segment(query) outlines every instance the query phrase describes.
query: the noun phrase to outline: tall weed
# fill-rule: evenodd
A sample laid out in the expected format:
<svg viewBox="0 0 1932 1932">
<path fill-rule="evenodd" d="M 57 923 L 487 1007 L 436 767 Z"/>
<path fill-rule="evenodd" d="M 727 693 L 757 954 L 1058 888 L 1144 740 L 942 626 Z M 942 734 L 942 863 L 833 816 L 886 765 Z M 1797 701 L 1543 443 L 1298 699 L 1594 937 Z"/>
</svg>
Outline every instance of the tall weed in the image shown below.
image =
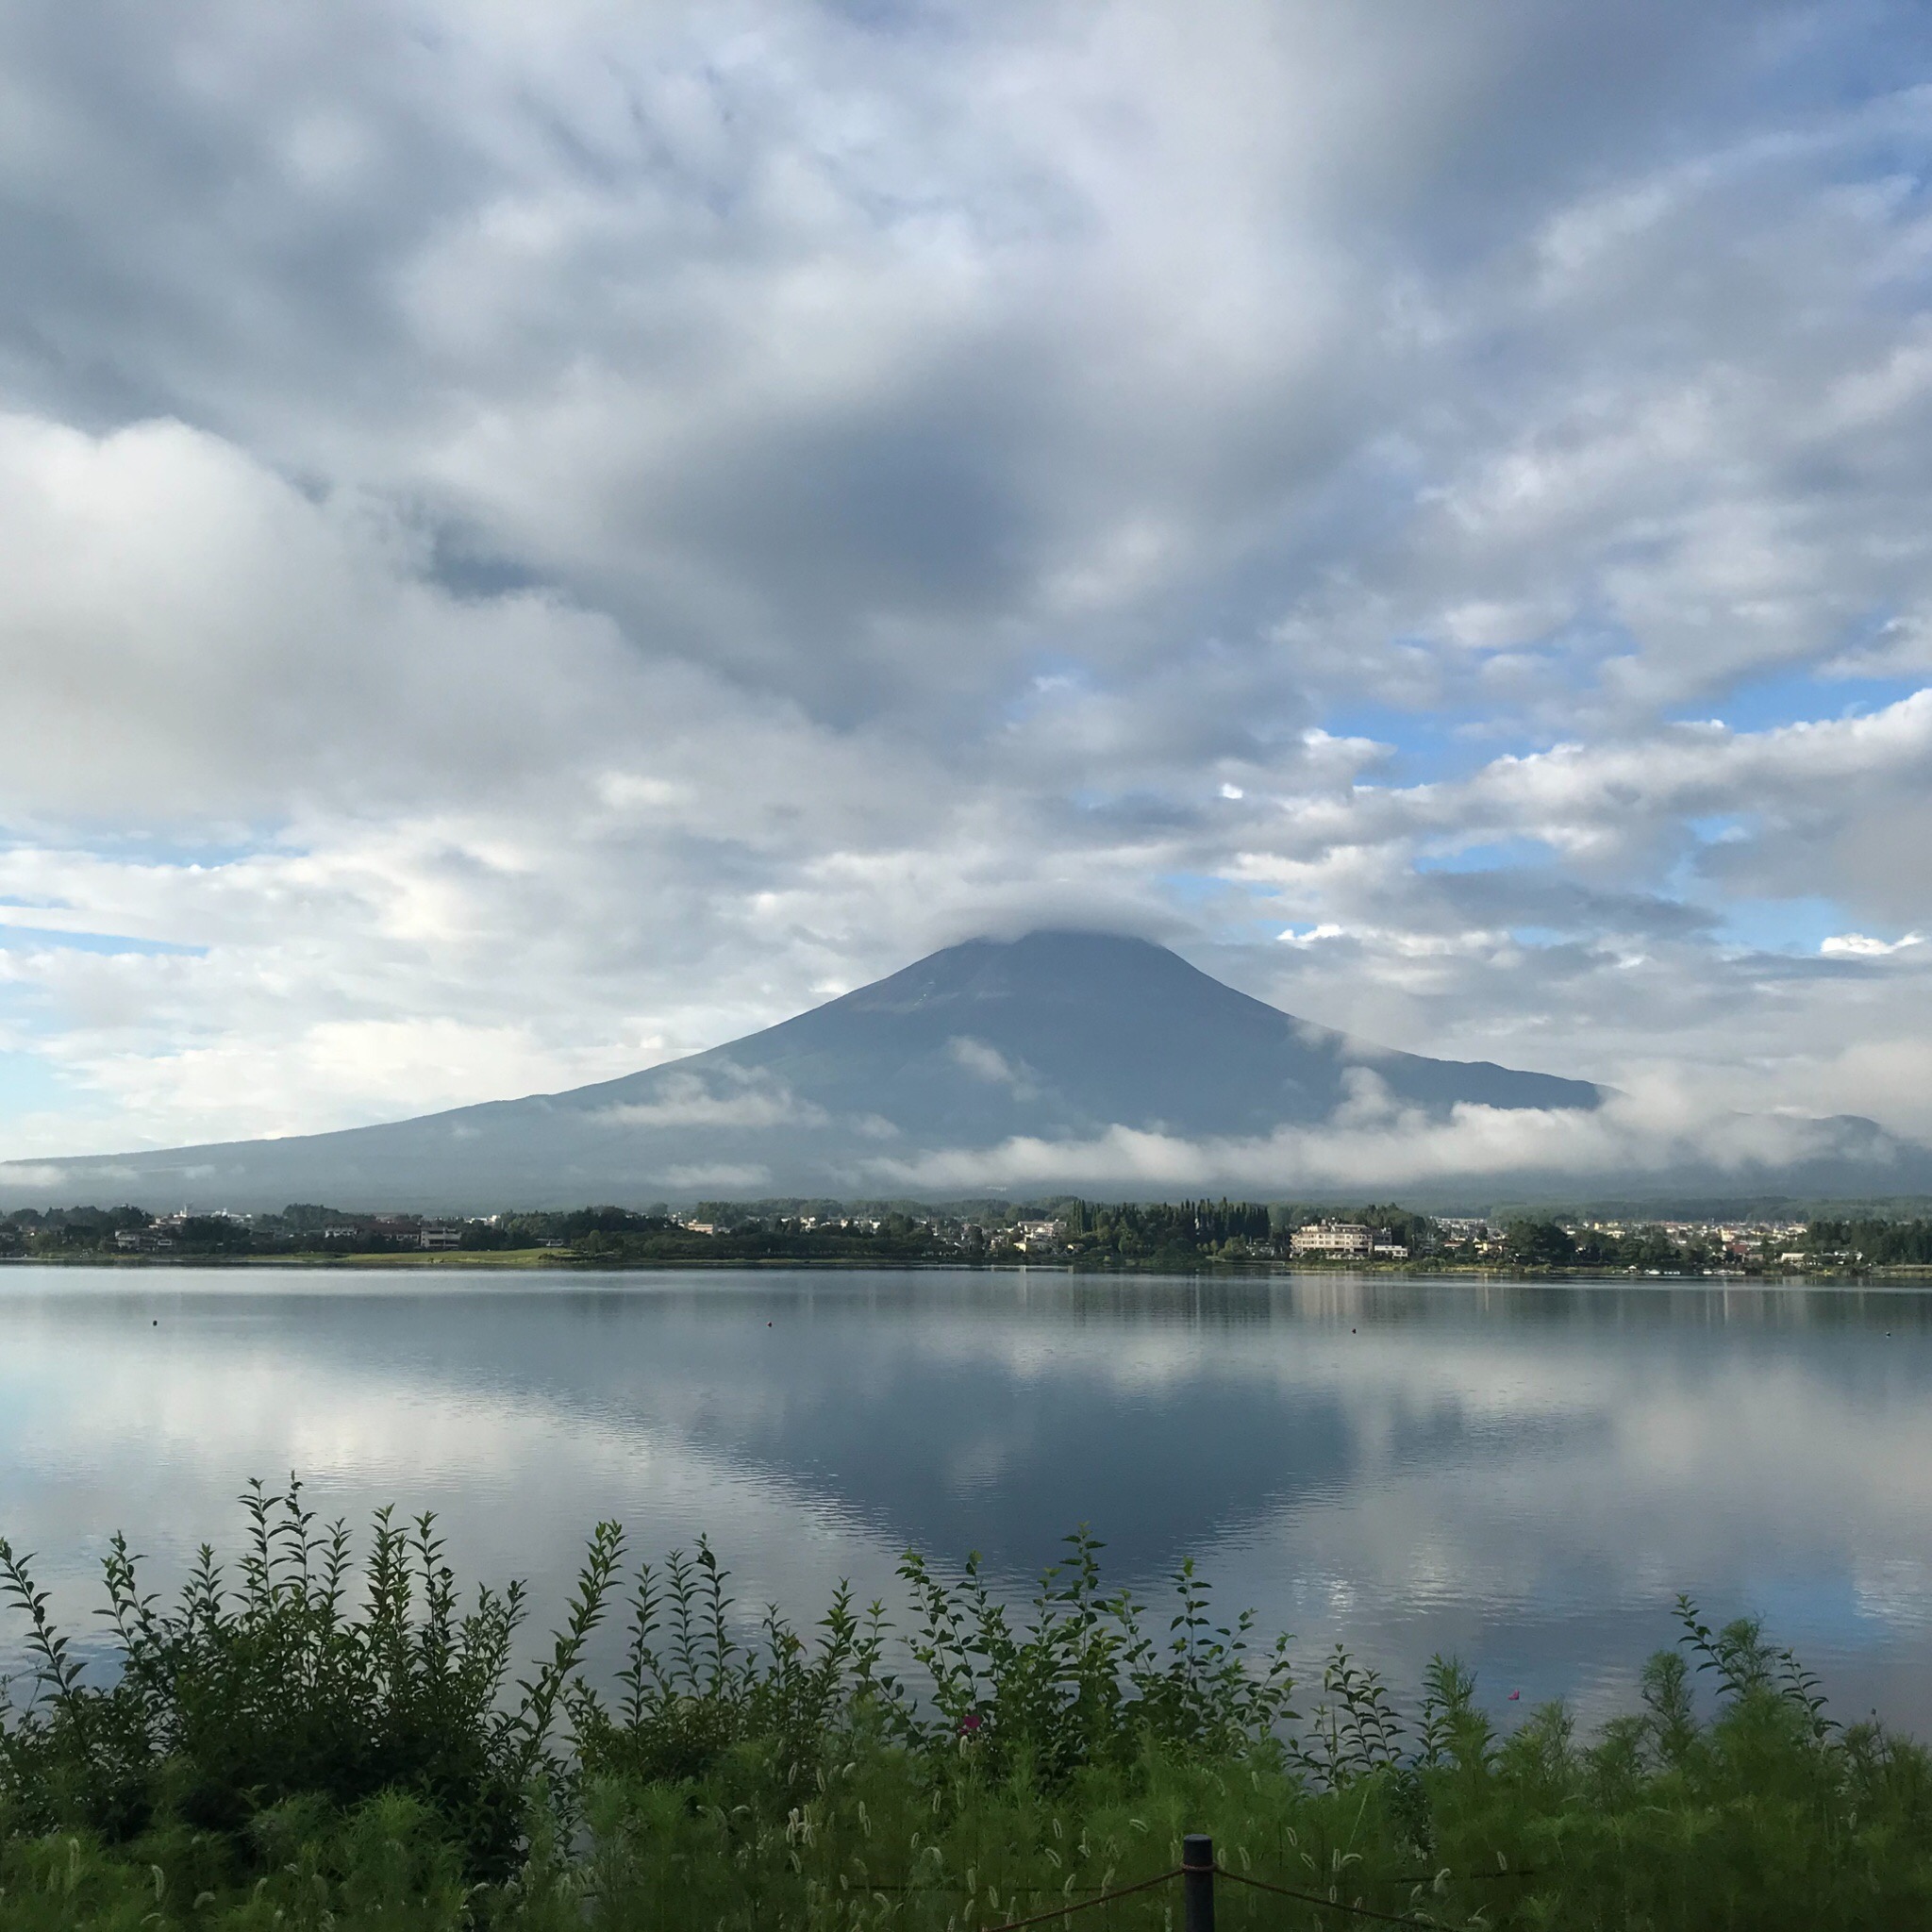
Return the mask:
<svg viewBox="0 0 1932 1932">
<path fill-rule="evenodd" d="M 294 1482 L 279 1493 L 250 1485 L 242 1556 L 225 1566 L 208 1548 L 169 1602 L 142 1589 L 141 1559 L 115 1538 L 103 1578 L 116 1670 L 93 1683 L 23 1556 L 0 1540 L 0 1590 L 21 1618 L 26 1678 L 0 1711 L 0 1927 L 527 1927 L 908 1928 L 969 1932 L 1151 1880 L 1176 1865 L 1184 1833 L 1209 1831 L 1225 1870 L 1219 1912 L 1226 1925 L 1339 1925 L 1350 1907 L 1446 1927 L 1932 1927 L 1932 1759 L 1874 1725 L 1836 1726 L 1810 1675 L 1749 1621 L 1714 1628 L 1680 1601 L 1681 1643 L 1645 1669 L 1640 1707 L 1585 1741 L 1558 1705 L 1499 1735 L 1462 1666 L 1439 1657 L 1407 1712 L 1376 1673 L 1337 1650 L 1298 1716 L 1285 1642 L 1259 1644 L 1249 1618 L 1217 1619 L 1208 1585 L 1184 1563 L 1166 1617 L 1103 1583 L 1100 1543 L 1079 1531 L 1024 1607 L 1007 1602 L 971 1558 L 950 1578 L 914 1553 L 902 1565 L 909 1625 L 841 1590 L 804 1632 L 774 1607 L 744 1616 L 711 1545 L 633 1565 L 616 1524 L 596 1527 L 560 1631 L 518 1676 L 524 1589 L 458 1588 L 432 1517 L 378 1512 L 359 1552 L 343 1524 L 319 1524 Z M 1164 1884 L 1099 1908 L 1108 1932 L 1171 1925 L 1176 1900 Z M 591 1640 L 612 1618 L 625 1627 L 615 1674 L 591 1673 Z"/>
</svg>

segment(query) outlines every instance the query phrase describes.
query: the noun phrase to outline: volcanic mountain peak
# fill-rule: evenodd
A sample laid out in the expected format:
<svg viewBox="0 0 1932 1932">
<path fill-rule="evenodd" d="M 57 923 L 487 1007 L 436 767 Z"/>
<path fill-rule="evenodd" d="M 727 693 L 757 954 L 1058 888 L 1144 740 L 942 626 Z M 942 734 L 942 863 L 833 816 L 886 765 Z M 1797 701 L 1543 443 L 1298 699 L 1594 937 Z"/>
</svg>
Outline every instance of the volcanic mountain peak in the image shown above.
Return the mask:
<svg viewBox="0 0 1932 1932">
<path fill-rule="evenodd" d="M 1168 949 L 1141 939 L 1094 932 L 1041 930 L 1013 941 L 970 940 L 759 1034 L 677 1064 L 691 1072 L 726 1065 L 785 1081 L 793 1092 L 836 1113 L 858 1111 L 889 1119 L 901 1134 L 934 1145 L 986 1145 L 1012 1134 L 1073 1136 L 1121 1125 L 1196 1136 L 1254 1136 L 1284 1124 L 1324 1121 L 1372 1076 L 1399 1103 L 1442 1111 L 1459 1101 L 1503 1107 L 1592 1108 L 1601 1095 L 1588 1083 L 1387 1052 L 1307 1024 L 1210 978 Z M 645 1091 L 666 1072 L 658 1068 L 611 1086 Z"/>
<path fill-rule="evenodd" d="M 1584 1081 L 1382 1050 L 1304 1022 L 1220 983 L 1159 944 L 1104 932 L 1041 930 L 1013 941 L 969 940 L 770 1028 L 680 1060 L 566 1092 L 477 1105 L 403 1122 L 305 1137 L 0 1167 L 0 1202 L 147 1196 L 256 1208 L 301 1199 L 441 1210 L 652 1200 L 724 1194 L 866 1195 L 1067 1183 L 1143 1192 L 1224 1184 L 1279 1197 L 1319 1182 L 1316 1163 L 1346 1141 L 1351 1160 L 1390 1163 L 1381 1184 L 1455 1172 L 1437 1145 L 1427 1168 L 1403 1169 L 1419 1134 L 1455 1137 L 1464 1121 L 1579 1124 L 1597 1115 L 1606 1092 Z M 1493 1176 L 1518 1158 L 1491 1138 L 1482 1171 Z M 1525 1167 L 1542 1158 L 1541 1129 L 1517 1135 Z M 1141 1158 L 1152 1147 L 1166 1165 L 1158 1173 Z"/>
</svg>

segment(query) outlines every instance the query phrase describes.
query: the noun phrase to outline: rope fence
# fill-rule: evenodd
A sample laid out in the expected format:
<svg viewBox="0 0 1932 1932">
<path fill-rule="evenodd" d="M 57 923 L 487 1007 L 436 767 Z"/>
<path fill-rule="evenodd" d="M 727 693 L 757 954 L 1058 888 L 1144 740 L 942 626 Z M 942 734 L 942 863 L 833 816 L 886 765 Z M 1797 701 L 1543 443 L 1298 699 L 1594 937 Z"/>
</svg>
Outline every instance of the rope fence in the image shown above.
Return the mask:
<svg viewBox="0 0 1932 1932">
<path fill-rule="evenodd" d="M 1361 1918 L 1385 1924 L 1413 1926 L 1441 1924 L 1440 1921 L 1420 1919 L 1412 1915 L 1395 1915 L 1378 1911 L 1363 1906 L 1328 1898 L 1324 1895 L 1265 1881 L 1221 1867 L 1215 1867 L 1218 1875 L 1262 1891 L 1298 1900 Z"/>
<path fill-rule="evenodd" d="M 1214 1932 L 1214 1887 L 1217 1877 L 1353 1918 L 1385 1924 L 1432 1928 L 1430 1932 L 1440 1932 L 1445 1922 L 1413 1914 L 1394 1914 L 1232 1871 L 1215 1862 L 1211 1838 L 1191 1834 L 1183 1840 L 1183 1864 L 1129 1886 L 1068 1902 L 1043 1911 L 987 1928 L 981 1932 L 1018 1932 L 1148 1890 L 1180 1878 L 1184 1886 L 1184 1932 Z M 1498 1875 L 1534 1875 L 1511 1873 Z"/>
<path fill-rule="evenodd" d="M 1151 1890 L 1184 1874 L 1185 1867 L 1176 1867 L 1133 1885 L 1076 1901 L 992 1928 L 988 1928 L 988 1932 L 1019 1932 L 1019 1928 L 1039 1924 Z"/>
</svg>

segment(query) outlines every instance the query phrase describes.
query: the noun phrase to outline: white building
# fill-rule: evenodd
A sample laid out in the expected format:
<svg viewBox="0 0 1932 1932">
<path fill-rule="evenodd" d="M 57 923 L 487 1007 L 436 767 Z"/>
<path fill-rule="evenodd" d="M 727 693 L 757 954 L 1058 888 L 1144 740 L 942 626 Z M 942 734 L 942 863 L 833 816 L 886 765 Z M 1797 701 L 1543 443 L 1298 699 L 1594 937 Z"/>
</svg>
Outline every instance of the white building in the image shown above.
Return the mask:
<svg viewBox="0 0 1932 1932">
<path fill-rule="evenodd" d="M 1065 1222 L 1055 1220 L 1030 1220 L 1016 1223 L 1013 1229 L 1013 1238 L 1016 1245 L 1025 1249 L 1037 1247 L 1050 1248 L 1061 1240 L 1065 1233 Z"/>
<path fill-rule="evenodd" d="M 1291 1252 L 1295 1255 L 1320 1256 L 1337 1258 L 1370 1258 L 1373 1246 L 1371 1231 L 1363 1224 L 1323 1222 L 1306 1225 L 1293 1231 L 1291 1241 Z"/>
</svg>

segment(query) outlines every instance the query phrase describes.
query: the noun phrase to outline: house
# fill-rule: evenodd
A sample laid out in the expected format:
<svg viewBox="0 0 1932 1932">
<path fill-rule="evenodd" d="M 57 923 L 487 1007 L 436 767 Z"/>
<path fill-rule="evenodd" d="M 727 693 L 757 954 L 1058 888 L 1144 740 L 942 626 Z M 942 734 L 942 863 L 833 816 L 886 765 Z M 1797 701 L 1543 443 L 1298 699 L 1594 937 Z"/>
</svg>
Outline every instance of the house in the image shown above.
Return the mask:
<svg viewBox="0 0 1932 1932">
<path fill-rule="evenodd" d="M 1316 1256 L 1333 1258 L 1367 1259 L 1371 1257 L 1374 1245 L 1370 1229 L 1364 1224 L 1321 1222 L 1296 1228 L 1291 1239 L 1291 1253 L 1297 1256 Z"/>
<path fill-rule="evenodd" d="M 420 1227 L 420 1245 L 423 1250 L 456 1250 L 461 1246 L 462 1224 L 455 1222 L 440 1222 L 425 1221 Z"/>
<path fill-rule="evenodd" d="M 414 1216 L 380 1214 L 373 1217 L 353 1217 L 331 1223 L 322 1229 L 324 1241 L 388 1239 L 408 1246 L 418 1245 L 423 1224 Z"/>
</svg>

